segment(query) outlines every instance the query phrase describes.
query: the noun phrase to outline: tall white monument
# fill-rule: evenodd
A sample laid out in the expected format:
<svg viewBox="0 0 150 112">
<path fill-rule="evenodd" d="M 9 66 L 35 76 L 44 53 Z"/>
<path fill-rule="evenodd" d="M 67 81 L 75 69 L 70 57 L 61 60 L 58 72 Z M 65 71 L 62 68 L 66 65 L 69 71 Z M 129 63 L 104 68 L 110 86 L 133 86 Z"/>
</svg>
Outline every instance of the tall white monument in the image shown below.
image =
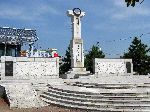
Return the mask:
<svg viewBox="0 0 150 112">
<path fill-rule="evenodd" d="M 75 8 L 72 10 L 68 10 L 67 13 L 70 18 L 71 16 L 72 30 L 72 40 L 70 42 L 70 46 L 71 62 L 71 69 L 68 73 L 72 74 L 73 77 L 73 74 L 86 74 L 90 72 L 85 70 L 87 69 L 85 68 L 84 67 L 84 60 L 83 45 L 83 39 L 81 37 L 81 19 L 85 14 L 85 12 L 82 12 L 79 8 Z"/>
</svg>

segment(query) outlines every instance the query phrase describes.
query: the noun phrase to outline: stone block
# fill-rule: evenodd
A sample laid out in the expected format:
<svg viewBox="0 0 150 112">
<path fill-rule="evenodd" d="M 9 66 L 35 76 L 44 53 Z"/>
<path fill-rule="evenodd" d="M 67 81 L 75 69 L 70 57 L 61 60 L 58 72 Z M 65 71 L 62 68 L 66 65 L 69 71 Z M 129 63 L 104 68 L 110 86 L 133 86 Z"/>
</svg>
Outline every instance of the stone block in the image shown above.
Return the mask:
<svg viewBox="0 0 150 112">
<path fill-rule="evenodd" d="M 13 57 L 11 56 L 5 56 L 5 61 L 13 61 Z"/>
<path fill-rule="evenodd" d="M 58 76 L 59 72 L 59 58 L 35 58 L 19 57 L 5 57 L 7 56 L 3 57 L 2 55 L 2 62 L 0 64 L 1 64 L 0 68 L 0 72 L 2 79 L 3 79 L 7 78 L 5 76 L 5 63 L 4 63 L 6 60 L 11 61 L 16 61 L 13 64 L 13 78 L 16 79 L 28 79 L 32 78 L 30 79 L 44 78 L 44 77 L 52 75 L 52 76 L 57 74 Z"/>
<path fill-rule="evenodd" d="M 54 58 L 45 58 L 45 62 L 52 62 L 57 60 Z"/>
<path fill-rule="evenodd" d="M 59 62 L 59 58 L 57 57 L 55 58 L 50 58 L 48 59 L 50 63 L 51 62 Z"/>
<path fill-rule="evenodd" d="M 33 57 L 29 57 L 28 60 L 30 62 L 34 62 L 35 60 L 35 58 Z"/>
<path fill-rule="evenodd" d="M 1 63 L 5 62 L 5 56 L 1 56 Z"/>
<path fill-rule="evenodd" d="M 4 63 L 6 61 L 14 61 L 14 58 L 11 56 L 1 56 L 1 62 Z"/>
<path fill-rule="evenodd" d="M 131 63 L 130 70 L 131 68 L 131 72 L 130 74 L 134 73 L 133 72 L 133 70 L 132 59 L 100 59 L 96 58 L 93 64 L 94 64 L 94 73 L 97 74 L 126 74 L 127 72 L 127 67 L 126 63 L 128 62 Z"/>
<path fill-rule="evenodd" d="M 35 56 L 35 62 L 44 62 L 45 60 L 45 58 L 38 58 L 40 57 L 36 58 Z"/>
<path fill-rule="evenodd" d="M 16 61 L 19 62 L 27 62 L 28 61 L 28 57 L 16 57 Z"/>
<path fill-rule="evenodd" d="M 39 98 L 36 91 L 32 88 L 30 82 L 29 84 L 27 83 L 12 83 L 5 85 L 5 88 L 7 95 L 8 98 L 10 103 L 10 108 L 15 108 L 13 107 L 20 108 L 26 108 L 39 107 L 44 106 L 40 99 Z"/>
<path fill-rule="evenodd" d="M 69 70 L 71 71 L 78 72 L 82 72 L 86 71 L 86 68 L 73 68 Z"/>
</svg>

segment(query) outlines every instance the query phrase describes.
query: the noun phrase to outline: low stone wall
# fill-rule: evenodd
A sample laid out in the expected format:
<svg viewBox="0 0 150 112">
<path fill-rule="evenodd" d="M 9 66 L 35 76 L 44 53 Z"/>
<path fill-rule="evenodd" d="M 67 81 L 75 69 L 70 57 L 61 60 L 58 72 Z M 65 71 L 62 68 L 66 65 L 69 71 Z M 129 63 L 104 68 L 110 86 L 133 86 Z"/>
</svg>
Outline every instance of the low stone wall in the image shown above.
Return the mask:
<svg viewBox="0 0 150 112">
<path fill-rule="evenodd" d="M 8 56 L 4 57 L 2 55 L 1 60 L 1 70 L 2 76 L 1 74 L 2 79 L 13 78 L 14 79 L 33 79 L 50 78 L 59 78 L 59 58 L 35 58 L 19 57 L 12 57 Z M 12 61 L 13 63 L 13 75 L 11 76 L 6 76 L 5 63 L 8 61 Z"/>
<path fill-rule="evenodd" d="M 10 108 L 26 108 L 39 107 L 46 106 L 48 105 L 44 103 L 39 97 L 37 93 L 33 88 L 31 84 L 32 83 L 18 83 L 12 82 L 14 83 L 5 83 L 1 84 L 4 88 L 5 86 L 5 89 L 7 96 L 8 99 L 10 104 Z"/>
<path fill-rule="evenodd" d="M 133 68 L 132 59 L 104 59 L 96 58 L 94 61 L 94 73 L 97 74 L 105 75 L 108 74 L 133 74 Z"/>
</svg>

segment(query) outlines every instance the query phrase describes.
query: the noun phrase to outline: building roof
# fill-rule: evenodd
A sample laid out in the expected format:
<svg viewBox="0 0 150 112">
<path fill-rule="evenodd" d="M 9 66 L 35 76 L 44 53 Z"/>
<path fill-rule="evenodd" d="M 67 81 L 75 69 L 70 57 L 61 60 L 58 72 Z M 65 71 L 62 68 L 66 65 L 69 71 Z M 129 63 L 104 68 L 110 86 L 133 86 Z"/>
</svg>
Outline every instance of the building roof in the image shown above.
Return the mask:
<svg viewBox="0 0 150 112">
<path fill-rule="evenodd" d="M 0 27 L 0 43 L 4 43 L 18 45 L 25 43 L 33 43 L 37 41 L 38 39 L 36 32 L 36 30 L 28 29 L 20 29 L 14 28 L 4 27 Z"/>
</svg>

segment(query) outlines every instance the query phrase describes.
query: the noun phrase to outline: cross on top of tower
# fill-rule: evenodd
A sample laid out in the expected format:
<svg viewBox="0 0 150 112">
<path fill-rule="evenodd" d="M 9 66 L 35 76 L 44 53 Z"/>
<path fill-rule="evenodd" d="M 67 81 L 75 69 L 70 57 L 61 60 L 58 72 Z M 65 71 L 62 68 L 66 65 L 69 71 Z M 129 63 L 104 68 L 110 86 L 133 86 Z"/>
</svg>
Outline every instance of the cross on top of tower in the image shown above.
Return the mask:
<svg viewBox="0 0 150 112">
<path fill-rule="evenodd" d="M 72 10 L 68 10 L 67 15 L 68 13 L 68 17 L 69 16 L 81 17 L 85 16 L 85 12 L 82 12 L 80 8 L 75 8 Z"/>
<path fill-rule="evenodd" d="M 72 38 L 81 38 L 81 19 L 85 14 L 85 12 L 82 12 L 81 9 L 77 8 L 72 9 L 74 10 L 68 10 L 67 13 L 68 16 L 71 17 L 72 31 Z"/>
</svg>

